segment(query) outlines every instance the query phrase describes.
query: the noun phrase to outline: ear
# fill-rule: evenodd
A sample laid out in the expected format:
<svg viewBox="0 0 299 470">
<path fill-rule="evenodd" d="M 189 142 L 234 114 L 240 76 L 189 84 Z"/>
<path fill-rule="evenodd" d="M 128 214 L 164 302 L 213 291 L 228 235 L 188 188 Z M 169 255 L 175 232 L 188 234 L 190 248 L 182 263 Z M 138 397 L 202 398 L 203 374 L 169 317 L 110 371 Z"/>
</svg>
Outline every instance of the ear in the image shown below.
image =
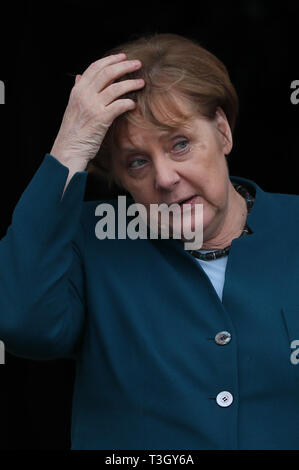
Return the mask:
<svg viewBox="0 0 299 470">
<path fill-rule="evenodd" d="M 216 111 L 215 120 L 216 127 L 219 133 L 221 146 L 225 155 L 227 155 L 231 152 L 233 144 L 233 142 L 231 130 L 226 116 L 222 108 L 218 106 Z"/>
</svg>

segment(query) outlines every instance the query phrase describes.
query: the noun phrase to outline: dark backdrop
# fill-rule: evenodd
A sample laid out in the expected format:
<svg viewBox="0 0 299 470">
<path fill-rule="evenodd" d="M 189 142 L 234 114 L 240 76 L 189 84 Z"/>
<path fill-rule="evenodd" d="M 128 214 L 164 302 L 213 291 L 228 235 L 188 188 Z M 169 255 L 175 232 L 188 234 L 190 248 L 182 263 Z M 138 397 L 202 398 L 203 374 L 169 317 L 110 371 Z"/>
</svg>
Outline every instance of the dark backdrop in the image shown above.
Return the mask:
<svg viewBox="0 0 299 470">
<path fill-rule="evenodd" d="M 194 2 L 179 1 L 141 2 L 135 7 L 131 2 L 75 1 L 62 0 L 58 2 L 30 2 L 1 4 L 1 45 L 0 78 L 5 84 L 5 105 L 0 105 L 1 145 L 1 218 L 0 237 L 4 236 L 10 223 L 13 209 L 44 157 L 53 145 L 74 80 L 73 74 L 82 73 L 92 61 L 99 59 L 106 50 L 141 33 L 158 32 L 171 32 L 196 38 L 227 65 L 240 99 L 240 112 L 234 138 L 234 148 L 229 158 L 230 174 L 252 179 L 267 191 L 299 194 L 297 160 L 299 107 L 290 103 L 291 82 L 299 78 L 297 46 L 296 42 L 299 8 L 296 1 L 270 2 L 261 0 L 209 2 L 198 0 Z M 69 449 L 70 443 L 71 407 L 75 365 L 73 360 L 35 361 L 23 359 L 6 353 L 6 364 L 0 367 L 0 449 Z M 85 199 L 99 199 L 107 194 L 107 189 L 88 176 Z"/>
</svg>

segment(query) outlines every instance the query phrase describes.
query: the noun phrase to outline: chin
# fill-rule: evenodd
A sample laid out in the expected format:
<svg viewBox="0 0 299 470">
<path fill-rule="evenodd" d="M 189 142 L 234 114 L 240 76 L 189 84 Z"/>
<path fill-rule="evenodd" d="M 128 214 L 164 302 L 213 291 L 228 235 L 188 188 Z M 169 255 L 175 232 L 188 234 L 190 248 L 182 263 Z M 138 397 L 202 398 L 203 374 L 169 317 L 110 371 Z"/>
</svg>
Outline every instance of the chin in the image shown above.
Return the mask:
<svg viewBox="0 0 299 470">
<path fill-rule="evenodd" d="M 184 232 L 188 239 L 192 233 L 198 233 L 202 230 L 204 234 L 206 228 L 209 224 L 211 220 L 211 216 L 210 216 L 204 212 L 202 217 L 196 217 L 194 209 L 190 211 L 186 211 L 179 219 L 175 220 L 171 219 L 170 222 L 170 232 L 171 236 L 177 235 L 175 238 L 180 238 L 185 239 Z"/>
</svg>

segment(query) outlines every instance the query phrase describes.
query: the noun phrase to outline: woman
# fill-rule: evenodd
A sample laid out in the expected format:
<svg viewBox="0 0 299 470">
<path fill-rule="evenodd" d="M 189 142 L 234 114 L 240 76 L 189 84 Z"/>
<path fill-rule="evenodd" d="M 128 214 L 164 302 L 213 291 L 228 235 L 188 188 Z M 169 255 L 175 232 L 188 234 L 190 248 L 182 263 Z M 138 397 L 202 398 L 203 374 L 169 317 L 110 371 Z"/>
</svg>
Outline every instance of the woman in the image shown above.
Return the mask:
<svg viewBox="0 0 299 470">
<path fill-rule="evenodd" d="M 237 96 L 224 65 L 195 41 L 175 34 L 155 34 L 121 45 L 88 67 L 76 80 L 55 142 L 15 207 L 11 225 L 0 244 L 1 266 L 0 288 L 1 300 L 0 336 L 9 352 L 21 357 L 44 360 L 59 358 L 77 359 L 72 421 L 72 449 L 297 449 L 299 445 L 299 405 L 298 396 L 299 368 L 296 353 L 296 341 L 299 337 L 299 305 L 296 298 L 299 264 L 290 247 L 296 246 L 298 225 L 298 196 L 266 193 L 254 181 L 229 175 L 226 157 L 230 152 L 238 104 Z M 87 171 L 97 171 L 130 193 L 125 204 L 140 203 L 148 209 L 151 204 L 191 202 L 188 222 L 195 227 L 195 206 L 203 206 L 203 244 L 199 250 L 186 250 L 182 240 L 174 237 L 170 221 L 170 238 L 97 238 L 95 228 L 99 220 L 98 201 L 83 201 Z M 112 198 L 109 202 L 116 210 L 118 202 Z M 136 66 L 131 59 L 141 59 Z"/>
</svg>

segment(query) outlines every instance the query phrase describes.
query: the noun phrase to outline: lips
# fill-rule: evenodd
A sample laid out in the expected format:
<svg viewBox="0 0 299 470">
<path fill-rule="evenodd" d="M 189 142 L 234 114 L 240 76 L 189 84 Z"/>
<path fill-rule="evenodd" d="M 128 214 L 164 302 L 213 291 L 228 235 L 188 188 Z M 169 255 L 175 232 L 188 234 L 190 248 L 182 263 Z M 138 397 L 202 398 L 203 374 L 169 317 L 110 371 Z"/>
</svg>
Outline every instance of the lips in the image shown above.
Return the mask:
<svg viewBox="0 0 299 470">
<path fill-rule="evenodd" d="M 194 202 L 197 196 L 193 196 L 188 199 L 186 199 L 179 203 L 179 205 L 189 204 Z"/>
<path fill-rule="evenodd" d="M 199 195 L 193 195 L 188 198 L 182 199 L 184 198 L 179 199 L 175 201 L 173 201 L 169 203 L 166 202 L 167 205 L 170 206 L 173 204 L 179 204 L 181 207 L 184 204 L 193 203 L 198 196 Z"/>
</svg>

